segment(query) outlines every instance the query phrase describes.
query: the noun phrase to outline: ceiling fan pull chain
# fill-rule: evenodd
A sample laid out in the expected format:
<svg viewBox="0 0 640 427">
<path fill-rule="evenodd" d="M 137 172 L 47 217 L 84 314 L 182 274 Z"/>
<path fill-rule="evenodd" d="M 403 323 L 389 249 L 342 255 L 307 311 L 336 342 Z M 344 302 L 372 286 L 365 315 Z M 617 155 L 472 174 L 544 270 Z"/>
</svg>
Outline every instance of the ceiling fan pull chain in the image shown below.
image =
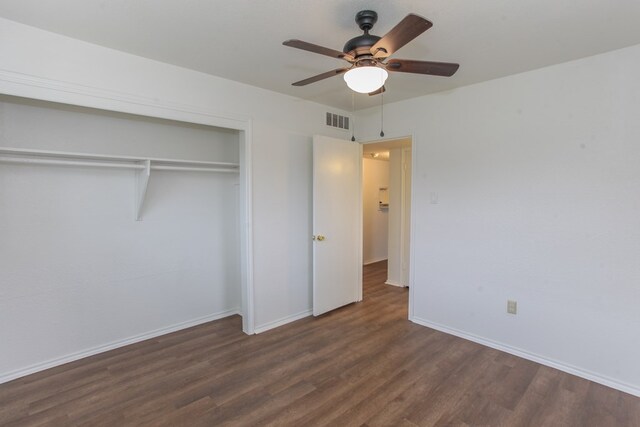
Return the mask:
<svg viewBox="0 0 640 427">
<path fill-rule="evenodd" d="M 352 92 L 352 116 L 351 120 L 352 124 L 352 134 L 351 141 L 354 142 L 356 141 L 355 136 L 355 92 Z"/>
<path fill-rule="evenodd" d="M 380 94 L 381 98 L 381 126 L 380 137 L 384 137 L 383 125 L 384 115 L 384 94 L 382 93 Z"/>
</svg>

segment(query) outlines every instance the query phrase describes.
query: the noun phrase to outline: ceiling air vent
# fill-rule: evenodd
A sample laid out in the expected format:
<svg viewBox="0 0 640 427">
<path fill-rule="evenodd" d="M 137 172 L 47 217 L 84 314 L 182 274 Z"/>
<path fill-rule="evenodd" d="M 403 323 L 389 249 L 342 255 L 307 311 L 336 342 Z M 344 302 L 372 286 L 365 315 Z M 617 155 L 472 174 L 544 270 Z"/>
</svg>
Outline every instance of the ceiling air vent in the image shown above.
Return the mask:
<svg viewBox="0 0 640 427">
<path fill-rule="evenodd" d="M 333 113 L 328 112 L 326 113 L 325 124 L 328 126 L 335 128 L 346 130 L 350 130 L 350 119 L 348 116 L 344 116 Z"/>
</svg>

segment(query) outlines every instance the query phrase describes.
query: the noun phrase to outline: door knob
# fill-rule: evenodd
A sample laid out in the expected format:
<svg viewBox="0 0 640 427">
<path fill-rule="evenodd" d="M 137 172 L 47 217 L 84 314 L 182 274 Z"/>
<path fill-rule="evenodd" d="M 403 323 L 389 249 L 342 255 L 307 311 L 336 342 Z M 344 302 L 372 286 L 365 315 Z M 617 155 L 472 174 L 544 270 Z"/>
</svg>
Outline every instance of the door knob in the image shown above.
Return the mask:
<svg viewBox="0 0 640 427">
<path fill-rule="evenodd" d="M 321 235 L 317 235 L 316 238 L 319 241 L 323 241 L 325 240 L 325 236 Z"/>
</svg>

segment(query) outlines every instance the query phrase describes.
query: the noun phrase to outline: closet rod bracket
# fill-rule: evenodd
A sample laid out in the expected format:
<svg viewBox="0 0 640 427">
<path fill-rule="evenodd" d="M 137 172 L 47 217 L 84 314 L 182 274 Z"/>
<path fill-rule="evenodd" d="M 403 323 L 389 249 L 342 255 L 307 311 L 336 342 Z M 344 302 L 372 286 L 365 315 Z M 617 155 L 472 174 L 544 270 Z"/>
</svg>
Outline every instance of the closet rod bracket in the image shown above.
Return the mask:
<svg viewBox="0 0 640 427">
<path fill-rule="evenodd" d="M 136 196 L 135 205 L 136 209 L 135 214 L 135 221 L 142 221 L 142 211 L 149 181 L 151 173 L 151 160 L 143 160 L 141 163 L 145 168 L 136 172 L 135 190 L 135 198 Z"/>
</svg>

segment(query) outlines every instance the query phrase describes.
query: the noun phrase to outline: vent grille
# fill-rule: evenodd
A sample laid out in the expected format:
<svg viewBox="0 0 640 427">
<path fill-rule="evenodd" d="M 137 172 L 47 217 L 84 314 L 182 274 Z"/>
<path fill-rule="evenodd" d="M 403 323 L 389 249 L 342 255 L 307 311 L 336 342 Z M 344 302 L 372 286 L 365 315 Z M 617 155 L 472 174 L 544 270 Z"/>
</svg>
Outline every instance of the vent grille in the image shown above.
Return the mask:
<svg viewBox="0 0 640 427">
<path fill-rule="evenodd" d="M 328 126 L 335 128 L 346 130 L 350 130 L 350 119 L 348 116 L 344 116 L 329 112 L 326 113 L 325 124 Z"/>
</svg>

